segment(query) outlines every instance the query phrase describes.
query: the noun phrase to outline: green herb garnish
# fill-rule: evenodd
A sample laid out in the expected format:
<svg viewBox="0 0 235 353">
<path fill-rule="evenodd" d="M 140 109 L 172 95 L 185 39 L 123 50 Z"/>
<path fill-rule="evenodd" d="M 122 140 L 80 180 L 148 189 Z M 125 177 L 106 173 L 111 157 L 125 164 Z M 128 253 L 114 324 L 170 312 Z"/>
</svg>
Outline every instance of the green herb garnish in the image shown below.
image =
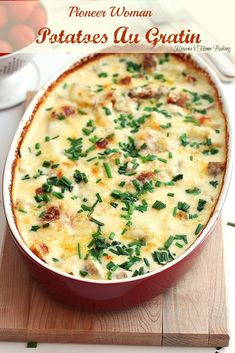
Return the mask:
<svg viewBox="0 0 235 353">
<path fill-rule="evenodd" d="M 198 195 L 202 192 L 201 191 L 199 188 L 195 187 L 193 188 L 184 190 L 186 191 L 186 193 L 194 195 Z"/>
<path fill-rule="evenodd" d="M 166 204 L 165 204 L 162 202 L 158 200 L 156 200 L 152 206 L 152 208 L 159 210 L 166 208 Z"/>
<path fill-rule="evenodd" d="M 202 224 L 198 224 L 197 228 L 196 229 L 194 234 L 197 235 L 200 233 L 203 228 L 203 225 Z"/>
<path fill-rule="evenodd" d="M 106 174 L 108 178 L 112 178 L 112 173 L 111 168 L 109 164 L 104 162 L 103 164 Z"/>
<path fill-rule="evenodd" d="M 199 198 L 197 209 L 198 211 L 202 211 L 204 209 L 206 202 L 206 200 L 200 199 Z"/>
<path fill-rule="evenodd" d="M 107 107 L 102 107 L 102 108 L 105 112 L 106 116 L 112 115 L 112 114 L 111 110 Z"/>
</svg>

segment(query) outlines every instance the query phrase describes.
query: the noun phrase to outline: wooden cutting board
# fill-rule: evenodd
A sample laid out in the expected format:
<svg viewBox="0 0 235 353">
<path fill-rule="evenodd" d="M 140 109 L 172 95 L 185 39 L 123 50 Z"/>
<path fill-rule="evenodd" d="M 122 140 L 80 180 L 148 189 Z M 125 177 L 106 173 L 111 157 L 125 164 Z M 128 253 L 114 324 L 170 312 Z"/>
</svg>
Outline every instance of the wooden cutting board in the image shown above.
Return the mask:
<svg viewBox="0 0 235 353">
<path fill-rule="evenodd" d="M 1 259 L 0 274 L 0 341 L 26 341 L 72 343 L 152 345 L 161 346 L 200 346 L 223 347 L 229 345 L 228 317 L 225 280 L 222 226 L 219 221 L 206 247 L 198 258 L 193 268 L 178 281 L 176 285 L 163 294 L 137 307 L 128 310 L 104 312 L 86 311 L 67 306 L 55 300 L 41 288 L 39 284 L 31 278 L 7 230 Z M 32 93 L 27 96 L 27 103 L 32 97 Z"/>
</svg>

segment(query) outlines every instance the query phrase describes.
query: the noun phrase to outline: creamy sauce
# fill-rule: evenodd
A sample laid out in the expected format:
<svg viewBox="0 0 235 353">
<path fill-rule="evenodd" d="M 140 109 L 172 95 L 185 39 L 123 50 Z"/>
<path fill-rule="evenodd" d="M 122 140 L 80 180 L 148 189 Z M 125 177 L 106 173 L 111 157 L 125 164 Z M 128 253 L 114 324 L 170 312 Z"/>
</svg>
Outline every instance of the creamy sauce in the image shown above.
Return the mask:
<svg viewBox="0 0 235 353">
<path fill-rule="evenodd" d="M 208 221 L 214 208 L 221 189 L 226 159 L 226 135 L 225 120 L 214 88 L 204 74 L 188 63 L 172 55 L 113 54 L 99 57 L 66 76 L 48 95 L 37 111 L 20 148 L 20 156 L 16 164 L 12 195 L 18 229 L 27 246 L 39 257 L 50 265 L 74 276 L 96 279 L 116 279 L 141 275 L 159 268 L 184 252 L 197 238 Z"/>
</svg>

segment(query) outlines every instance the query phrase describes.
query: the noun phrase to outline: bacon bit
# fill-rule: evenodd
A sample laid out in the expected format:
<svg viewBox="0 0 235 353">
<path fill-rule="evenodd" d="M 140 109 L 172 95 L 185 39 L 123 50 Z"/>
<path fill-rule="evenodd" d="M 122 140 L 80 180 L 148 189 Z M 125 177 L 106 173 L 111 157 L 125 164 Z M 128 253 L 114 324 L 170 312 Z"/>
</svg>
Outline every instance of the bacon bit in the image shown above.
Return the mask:
<svg viewBox="0 0 235 353">
<path fill-rule="evenodd" d="M 188 74 L 186 77 L 186 80 L 190 83 L 194 84 L 197 80 L 193 75 Z"/>
<path fill-rule="evenodd" d="M 60 169 L 57 173 L 57 178 L 61 179 L 63 176 L 63 174 L 61 170 Z"/>
<path fill-rule="evenodd" d="M 45 193 L 41 187 L 39 189 L 38 187 L 35 191 L 36 194 L 39 195 L 44 195 Z"/>
<path fill-rule="evenodd" d="M 209 162 L 208 165 L 208 174 L 213 176 L 215 177 L 219 175 L 220 173 L 224 171 L 225 167 L 224 163 L 220 162 Z"/>
<path fill-rule="evenodd" d="M 60 217 L 60 211 L 58 207 L 54 206 L 53 206 L 49 208 L 45 213 L 42 218 L 44 222 L 45 221 L 48 222 L 58 220 Z"/>
<path fill-rule="evenodd" d="M 187 213 L 180 210 L 179 210 L 176 215 L 177 218 L 182 219 L 188 219 Z"/>
<path fill-rule="evenodd" d="M 143 65 L 144 69 L 148 71 L 153 71 L 151 70 L 156 68 L 156 62 L 153 54 L 147 53 L 149 54 L 144 54 L 143 59 Z"/>
<path fill-rule="evenodd" d="M 112 260 L 113 258 L 113 256 L 109 255 L 107 255 L 106 258 L 108 260 Z"/>
<path fill-rule="evenodd" d="M 109 92 L 106 96 L 106 99 L 110 99 L 113 98 L 113 92 Z"/>
<path fill-rule="evenodd" d="M 171 104 L 175 104 L 175 105 L 183 107 L 188 100 L 188 99 L 187 95 L 183 94 L 184 93 L 176 92 L 172 91 L 169 95 L 167 101 L 167 103 Z"/>
<path fill-rule="evenodd" d="M 143 172 L 137 176 L 137 180 L 144 183 L 145 182 L 150 179 L 154 176 L 154 172 Z"/>
<path fill-rule="evenodd" d="M 51 118 L 55 119 L 59 119 L 60 116 L 63 115 L 66 117 L 72 116 L 72 115 L 76 114 L 76 110 L 75 107 L 71 106 L 67 105 L 69 106 L 65 106 L 61 107 L 60 111 L 56 112 L 57 111 L 52 111 L 51 116 Z"/>
<path fill-rule="evenodd" d="M 43 260 L 42 255 L 38 249 L 33 246 L 29 248 L 31 249 L 30 250 L 38 257 Z"/>
<path fill-rule="evenodd" d="M 125 85 L 129 85 L 131 82 L 131 76 L 125 76 L 127 77 L 123 77 L 123 78 L 119 80 L 119 84 Z"/>
<path fill-rule="evenodd" d="M 109 143 L 108 139 L 104 139 L 100 140 L 96 142 L 96 146 L 101 149 L 105 149 Z"/>
<path fill-rule="evenodd" d="M 67 117 L 75 114 L 76 112 L 75 108 L 72 106 L 63 106 L 62 109 L 63 111 L 65 116 Z"/>
<path fill-rule="evenodd" d="M 47 245 L 43 244 L 40 244 L 40 248 L 41 248 L 44 254 L 45 254 L 49 253 L 49 249 L 48 249 Z"/>
<path fill-rule="evenodd" d="M 58 119 L 59 115 L 56 111 L 52 111 L 51 116 L 52 119 Z"/>
<path fill-rule="evenodd" d="M 203 116 L 199 118 L 200 124 L 203 124 L 208 121 L 212 119 L 211 118 Z"/>
</svg>

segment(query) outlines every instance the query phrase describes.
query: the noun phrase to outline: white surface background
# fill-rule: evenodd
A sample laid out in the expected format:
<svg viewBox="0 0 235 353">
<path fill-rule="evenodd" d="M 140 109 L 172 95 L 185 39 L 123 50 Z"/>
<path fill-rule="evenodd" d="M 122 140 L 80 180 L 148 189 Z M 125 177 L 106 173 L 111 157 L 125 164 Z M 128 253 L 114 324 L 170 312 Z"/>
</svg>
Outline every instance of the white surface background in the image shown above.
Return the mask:
<svg viewBox="0 0 235 353">
<path fill-rule="evenodd" d="M 235 228 L 226 226 L 227 221 L 235 222 L 235 186 L 234 179 L 235 173 L 234 171 L 231 183 L 230 188 L 223 210 L 224 235 L 226 266 L 226 270 L 228 294 L 230 322 L 230 330 L 231 336 L 230 347 L 220 350 L 220 352 L 229 353 L 235 353 L 235 275 Z M 124 353 L 150 353 L 154 352 L 171 353 L 184 353 L 188 352 L 193 353 L 211 353 L 217 350 L 214 348 L 173 348 L 151 347 L 123 346 L 87 345 L 38 344 L 36 352 L 40 352 L 48 353 L 53 352 L 60 353 L 64 352 L 69 353 L 81 352 L 88 353 L 116 353 L 121 351 Z M 12 139 L 23 112 L 23 107 L 21 105 L 6 111 L 0 112 L 0 175 L 2 176 L 5 159 Z M 35 60 L 40 69 L 41 75 L 41 83 L 44 83 L 58 68 L 72 59 L 72 57 L 67 55 L 43 54 L 38 54 Z M 230 106 L 233 131 L 235 127 L 235 83 L 223 84 L 224 91 Z M 15 352 L 19 353 L 28 351 L 25 343 L 14 343 L 2 342 L 0 345 L 0 353 L 8 353 Z M 2 198 L 0 198 L 0 247 L 2 242 L 2 238 L 6 224 L 2 208 Z"/>
</svg>

